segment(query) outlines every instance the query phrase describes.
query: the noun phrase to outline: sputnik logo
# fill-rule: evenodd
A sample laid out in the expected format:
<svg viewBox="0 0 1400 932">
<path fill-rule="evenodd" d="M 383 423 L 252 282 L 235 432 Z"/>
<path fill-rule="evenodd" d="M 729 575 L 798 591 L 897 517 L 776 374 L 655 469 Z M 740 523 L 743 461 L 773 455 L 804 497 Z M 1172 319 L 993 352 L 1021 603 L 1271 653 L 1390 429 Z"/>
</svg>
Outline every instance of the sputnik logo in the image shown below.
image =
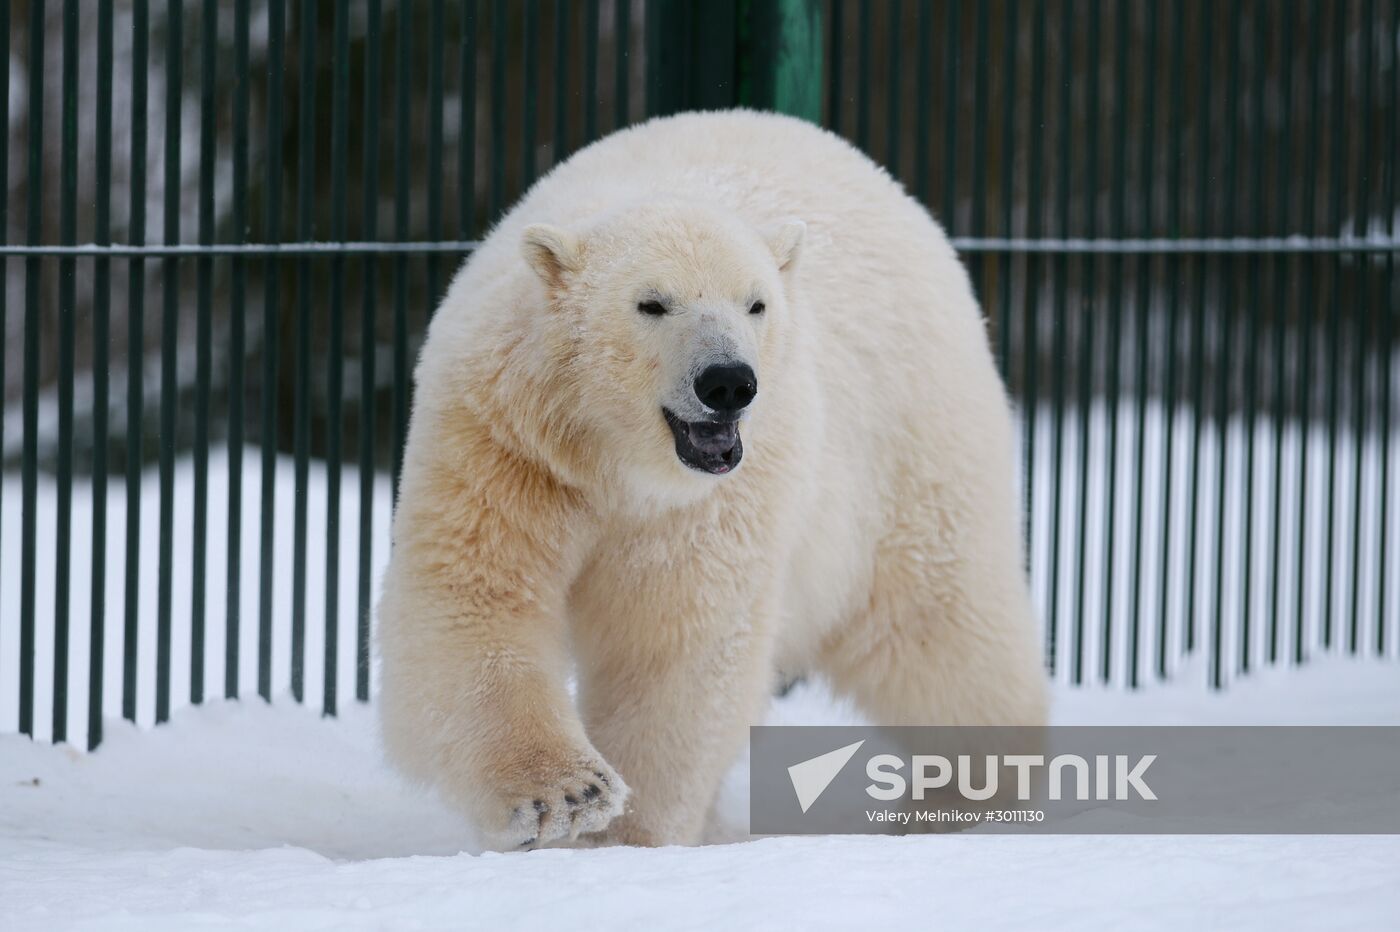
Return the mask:
<svg viewBox="0 0 1400 932">
<path fill-rule="evenodd" d="M 862 740 L 790 766 L 788 772 L 802 812 L 806 813 L 864 743 Z"/>
</svg>

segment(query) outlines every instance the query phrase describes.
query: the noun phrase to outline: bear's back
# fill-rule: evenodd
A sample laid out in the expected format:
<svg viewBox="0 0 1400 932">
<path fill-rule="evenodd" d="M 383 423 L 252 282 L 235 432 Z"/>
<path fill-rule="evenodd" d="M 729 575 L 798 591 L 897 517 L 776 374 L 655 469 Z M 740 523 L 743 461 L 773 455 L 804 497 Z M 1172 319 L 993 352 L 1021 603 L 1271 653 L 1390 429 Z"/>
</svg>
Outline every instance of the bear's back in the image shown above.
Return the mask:
<svg viewBox="0 0 1400 932">
<path fill-rule="evenodd" d="M 861 368 L 888 367 L 897 378 L 902 367 L 928 367 L 940 341 L 966 351 L 969 339 L 986 347 L 984 330 L 966 273 L 938 223 L 880 167 L 840 137 L 797 118 L 751 111 L 688 113 L 656 119 L 611 135 L 583 149 L 541 179 L 500 223 L 470 264 L 489 274 L 518 264 L 520 236 L 527 225 L 539 222 L 578 228 L 603 213 L 633 203 L 672 198 L 728 207 L 757 229 L 796 217 L 808 225 L 798 272 L 803 316 L 815 332 L 819 354 L 852 357 L 848 377 L 859 381 Z"/>
<path fill-rule="evenodd" d="M 799 321 L 810 337 L 811 358 L 824 383 L 841 385 L 823 401 L 830 443 L 879 455 L 892 437 L 940 429 L 932 411 L 962 405 L 957 419 L 1005 419 L 1005 396 L 993 364 L 983 321 L 965 271 L 938 223 L 878 165 L 838 136 L 796 118 L 750 111 L 723 111 L 658 118 L 600 139 L 550 171 L 503 217 L 459 273 L 432 324 L 422 363 L 440 354 L 450 366 L 472 347 L 497 345 L 533 279 L 521 253 L 523 230 L 533 222 L 583 230 L 602 214 L 637 203 L 673 199 L 727 207 L 756 229 L 796 218 L 808 225 L 794 287 Z M 882 401 L 878 416 L 869 407 L 873 399 Z"/>
</svg>

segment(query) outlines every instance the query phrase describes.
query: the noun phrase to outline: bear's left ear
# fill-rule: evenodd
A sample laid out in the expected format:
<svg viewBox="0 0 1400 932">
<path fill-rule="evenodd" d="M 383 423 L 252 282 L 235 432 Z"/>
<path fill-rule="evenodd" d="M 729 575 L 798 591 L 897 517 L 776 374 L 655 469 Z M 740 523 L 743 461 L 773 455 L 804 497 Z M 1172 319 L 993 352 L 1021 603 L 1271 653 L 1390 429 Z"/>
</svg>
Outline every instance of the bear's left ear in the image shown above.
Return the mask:
<svg viewBox="0 0 1400 932">
<path fill-rule="evenodd" d="M 787 272 L 793 268 L 800 254 L 806 230 L 806 223 L 796 219 L 786 221 L 766 230 L 764 236 L 780 271 Z"/>
<path fill-rule="evenodd" d="M 562 284 L 565 275 L 578 269 L 581 257 L 579 240 L 575 235 L 561 228 L 545 224 L 532 224 L 525 229 L 522 241 L 522 250 L 527 262 L 539 277 L 549 286 L 556 287 Z"/>
</svg>

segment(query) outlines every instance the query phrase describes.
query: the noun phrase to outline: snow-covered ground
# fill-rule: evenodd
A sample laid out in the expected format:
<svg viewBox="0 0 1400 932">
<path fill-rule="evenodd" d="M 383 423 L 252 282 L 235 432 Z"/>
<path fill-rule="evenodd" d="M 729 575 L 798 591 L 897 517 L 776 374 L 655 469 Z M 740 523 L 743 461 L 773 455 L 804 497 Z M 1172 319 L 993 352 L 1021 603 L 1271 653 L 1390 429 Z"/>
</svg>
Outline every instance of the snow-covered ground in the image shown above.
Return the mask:
<svg viewBox="0 0 1400 932">
<path fill-rule="evenodd" d="M 475 854 L 467 826 L 432 798 L 399 782 L 380 761 L 371 710 L 354 706 L 336 721 L 289 702 L 268 706 L 258 701 L 182 709 L 169 726 L 151 731 L 112 721 L 103 747 L 92 755 L 11 736 L 0 738 L 0 927 L 10 930 L 80 928 L 178 929 L 222 927 L 294 929 L 407 928 L 919 928 L 943 924 L 955 928 L 1392 928 L 1400 910 L 1400 836 L 997 836 L 747 838 L 747 770 L 742 760 L 731 772 L 719 802 L 712 845 L 690 849 L 551 850 L 512 854 Z M 1131 694 L 1116 689 L 1058 690 L 1058 723 L 1400 724 L 1400 677 L 1391 663 L 1336 658 L 1298 670 L 1265 671 L 1226 693 L 1204 693 L 1196 682 Z M 773 723 L 844 723 L 856 720 L 817 686 L 803 686 L 773 706 Z"/>
</svg>

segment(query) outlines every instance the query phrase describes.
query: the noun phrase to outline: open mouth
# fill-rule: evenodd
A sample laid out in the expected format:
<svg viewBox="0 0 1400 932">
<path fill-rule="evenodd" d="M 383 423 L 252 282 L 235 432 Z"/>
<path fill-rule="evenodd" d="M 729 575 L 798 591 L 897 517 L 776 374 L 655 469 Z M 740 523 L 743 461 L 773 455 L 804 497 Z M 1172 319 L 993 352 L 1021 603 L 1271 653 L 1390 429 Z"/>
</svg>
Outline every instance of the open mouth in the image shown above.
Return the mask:
<svg viewBox="0 0 1400 932">
<path fill-rule="evenodd" d="M 742 457 L 743 449 L 737 421 L 720 422 L 712 421 L 686 422 L 668 409 L 662 408 L 664 416 L 673 434 L 676 453 L 681 462 L 693 469 L 715 475 L 725 474 L 737 467 Z"/>
</svg>

